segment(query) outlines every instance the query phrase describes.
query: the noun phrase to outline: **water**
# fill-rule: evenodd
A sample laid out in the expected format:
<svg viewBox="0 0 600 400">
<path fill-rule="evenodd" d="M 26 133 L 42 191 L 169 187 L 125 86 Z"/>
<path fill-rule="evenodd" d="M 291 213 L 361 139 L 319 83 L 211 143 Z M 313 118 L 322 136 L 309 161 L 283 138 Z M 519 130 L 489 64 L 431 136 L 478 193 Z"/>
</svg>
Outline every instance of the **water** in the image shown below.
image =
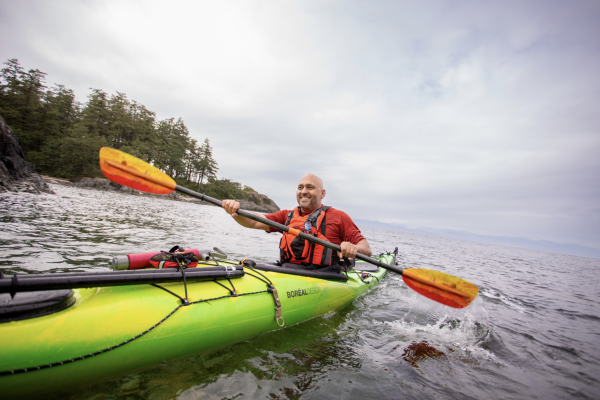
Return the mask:
<svg viewBox="0 0 600 400">
<path fill-rule="evenodd" d="M 442 399 L 487 398 L 520 399 L 598 398 L 600 367 L 600 288 L 598 275 L 600 260 L 370 228 L 362 229 L 376 253 L 400 247 L 400 266 L 434 269 L 467 279 L 480 287 L 480 295 L 468 309 L 455 310 L 425 299 L 405 286 L 399 277 L 390 273 L 378 287 L 339 312 L 206 353 L 171 362 L 141 372 L 84 387 L 68 389 L 54 399 L 209 399 L 264 398 L 294 399 L 333 398 L 357 399 L 372 398 Z M 277 260 L 279 235 L 242 229 L 219 208 L 153 198 L 53 185 L 56 195 L 0 194 L 0 267 L 11 273 L 98 270 L 106 269 L 111 256 L 144 251 L 167 250 L 176 243 L 185 247 L 209 248 L 216 245 L 235 259 L 248 257 L 261 261 Z"/>
</svg>

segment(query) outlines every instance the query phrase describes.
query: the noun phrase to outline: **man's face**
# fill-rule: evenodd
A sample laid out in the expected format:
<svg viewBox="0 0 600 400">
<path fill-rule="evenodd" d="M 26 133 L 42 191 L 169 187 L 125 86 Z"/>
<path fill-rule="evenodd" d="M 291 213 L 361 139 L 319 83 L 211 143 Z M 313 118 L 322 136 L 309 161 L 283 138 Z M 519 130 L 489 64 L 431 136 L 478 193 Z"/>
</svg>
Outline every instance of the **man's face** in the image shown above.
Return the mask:
<svg viewBox="0 0 600 400">
<path fill-rule="evenodd" d="M 321 205 L 321 201 L 325 195 L 325 190 L 323 190 L 321 180 L 313 175 L 306 175 L 299 181 L 297 192 L 297 198 L 299 206 L 302 208 L 303 212 L 311 212 L 320 207 Z"/>
</svg>

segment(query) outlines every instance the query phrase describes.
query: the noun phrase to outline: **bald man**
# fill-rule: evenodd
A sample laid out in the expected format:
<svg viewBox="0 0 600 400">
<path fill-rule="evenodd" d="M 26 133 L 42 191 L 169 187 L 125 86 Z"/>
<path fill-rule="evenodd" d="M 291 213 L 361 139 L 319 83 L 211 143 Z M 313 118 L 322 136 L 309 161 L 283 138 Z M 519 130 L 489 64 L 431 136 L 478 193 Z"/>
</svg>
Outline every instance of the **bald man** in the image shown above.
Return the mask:
<svg viewBox="0 0 600 400">
<path fill-rule="evenodd" d="M 313 174 L 306 174 L 299 181 L 296 194 L 299 207 L 293 210 L 282 210 L 272 214 L 263 215 L 268 219 L 322 237 L 341 247 L 341 251 L 335 256 L 328 258 L 327 250 L 322 246 L 305 243 L 304 239 L 293 237 L 289 234 L 284 233 L 280 245 L 282 262 L 305 266 L 309 269 L 318 269 L 325 268 L 329 265 L 336 265 L 340 257 L 352 259 L 359 253 L 371 257 L 372 252 L 367 241 L 349 216 L 342 211 L 321 204 L 326 192 L 322 179 Z M 262 223 L 248 219 L 235 213 L 240 207 L 240 203 L 234 200 L 223 200 L 223 208 L 241 225 L 248 228 L 263 230 L 267 232 L 276 232 L 278 231 Z"/>
</svg>

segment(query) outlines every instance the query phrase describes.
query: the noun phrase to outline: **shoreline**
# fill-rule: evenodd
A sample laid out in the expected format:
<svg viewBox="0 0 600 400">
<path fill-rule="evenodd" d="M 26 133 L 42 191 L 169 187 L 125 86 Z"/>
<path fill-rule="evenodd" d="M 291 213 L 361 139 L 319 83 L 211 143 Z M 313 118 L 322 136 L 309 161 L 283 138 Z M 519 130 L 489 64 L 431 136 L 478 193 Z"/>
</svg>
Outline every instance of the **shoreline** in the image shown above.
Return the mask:
<svg viewBox="0 0 600 400">
<path fill-rule="evenodd" d="M 176 201 L 180 201 L 217 207 L 213 204 L 207 202 L 174 192 L 164 195 L 148 193 L 136 190 L 110 181 L 104 178 L 81 178 L 72 181 L 60 178 L 53 177 L 45 175 L 39 175 L 45 183 L 76 187 L 93 190 L 110 191 L 115 191 L 126 194 L 137 196 L 147 196 L 154 197 Z M 237 200 L 241 203 L 241 208 L 246 210 L 267 213 L 271 213 L 279 210 L 279 206 L 261 206 L 247 200 Z"/>
</svg>

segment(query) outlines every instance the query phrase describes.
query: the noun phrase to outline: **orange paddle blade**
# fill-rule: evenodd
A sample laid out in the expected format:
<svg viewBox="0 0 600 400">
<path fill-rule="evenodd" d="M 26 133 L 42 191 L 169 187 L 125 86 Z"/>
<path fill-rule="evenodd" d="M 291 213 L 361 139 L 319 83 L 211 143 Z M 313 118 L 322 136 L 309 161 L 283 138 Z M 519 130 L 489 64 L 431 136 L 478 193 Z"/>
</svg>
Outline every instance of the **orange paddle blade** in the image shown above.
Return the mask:
<svg viewBox="0 0 600 400">
<path fill-rule="evenodd" d="M 421 269 L 405 269 L 402 274 L 403 281 L 411 288 L 420 294 L 435 301 L 454 308 L 463 308 L 469 305 L 475 298 L 478 294 L 478 287 L 469 282 L 451 275 L 436 271 Z"/>
<path fill-rule="evenodd" d="M 112 181 L 131 188 L 149 193 L 160 194 L 167 194 L 172 192 L 177 185 L 174 180 L 157 168 L 139 159 L 121 151 L 104 147 L 100 149 L 100 167 L 105 176 Z"/>
</svg>

